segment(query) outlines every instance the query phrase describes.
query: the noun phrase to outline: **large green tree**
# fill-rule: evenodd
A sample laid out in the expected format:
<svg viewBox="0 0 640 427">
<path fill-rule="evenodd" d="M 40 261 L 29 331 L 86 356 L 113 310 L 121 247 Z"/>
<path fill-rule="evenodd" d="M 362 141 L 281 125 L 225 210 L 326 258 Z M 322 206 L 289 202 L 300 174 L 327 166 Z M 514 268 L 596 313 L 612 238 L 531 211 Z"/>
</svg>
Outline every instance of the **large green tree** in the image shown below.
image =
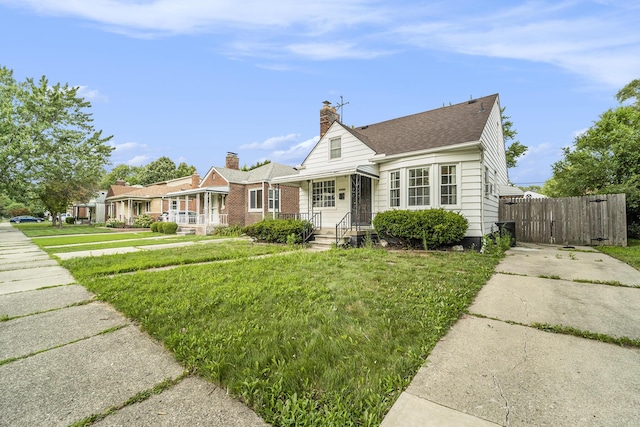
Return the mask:
<svg viewBox="0 0 640 427">
<path fill-rule="evenodd" d="M 626 193 L 628 222 L 630 235 L 635 235 L 640 224 L 640 107 L 638 100 L 640 81 L 635 80 L 618 93 L 617 98 L 621 101 L 634 97 L 636 101 L 635 105 L 622 105 L 604 112 L 591 128 L 576 138 L 572 147 L 563 148 L 563 158 L 553 165 L 553 175 L 550 183 L 544 187 L 555 196 L 577 196 L 591 194 Z M 631 95 L 623 97 L 618 95 L 623 92 Z"/>
<path fill-rule="evenodd" d="M 133 185 L 140 184 L 140 174 L 144 168 L 140 166 L 132 166 L 125 164 L 121 164 L 112 168 L 110 172 L 106 173 L 102 178 L 100 185 L 100 189 L 108 190 L 110 185 L 114 185 L 119 180 L 123 180 Z"/>
<path fill-rule="evenodd" d="M 87 199 L 96 189 L 113 148 L 107 144 L 111 137 L 103 137 L 101 132 L 94 129 L 92 116 L 87 110 L 91 107 L 90 103 L 77 95 L 78 87 L 60 84 L 50 85 L 44 75 L 39 81 L 29 78 L 24 82 L 16 82 L 11 70 L 0 66 L 0 166 L 2 170 L 0 177 L 0 191 L 16 200 L 26 200 L 36 198 L 54 215 L 65 209 L 73 201 Z"/>
<path fill-rule="evenodd" d="M 504 114 L 507 107 L 503 107 L 501 110 L 502 125 L 505 144 L 507 168 L 514 168 L 517 164 L 517 159 L 527 152 L 528 147 L 524 145 L 515 139 L 517 132 L 513 127 L 513 123 L 510 117 Z"/>
</svg>

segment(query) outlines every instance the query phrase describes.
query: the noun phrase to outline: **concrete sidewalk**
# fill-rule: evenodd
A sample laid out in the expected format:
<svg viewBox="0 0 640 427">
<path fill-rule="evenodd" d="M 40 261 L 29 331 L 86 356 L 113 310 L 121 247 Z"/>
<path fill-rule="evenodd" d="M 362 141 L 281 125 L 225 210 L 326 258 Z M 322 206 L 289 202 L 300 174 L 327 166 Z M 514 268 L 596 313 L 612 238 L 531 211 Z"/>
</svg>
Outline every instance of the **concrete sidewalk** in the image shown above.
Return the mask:
<svg viewBox="0 0 640 427">
<path fill-rule="evenodd" d="M 479 293 L 467 316 L 463 316 L 436 346 L 405 392 L 400 397 L 382 423 L 382 427 L 457 426 L 640 426 L 640 348 L 626 348 L 589 339 L 543 331 L 531 326 L 537 324 L 562 325 L 585 331 L 617 337 L 640 339 L 640 289 L 599 284 L 603 282 L 640 286 L 640 272 L 606 255 L 586 247 L 564 250 L 558 246 L 522 244 L 510 250 L 497 268 L 497 272 Z"/>
<path fill-rule="evenodd" d="M 0 317 L 8 320 L 0 322 L 0 426 L 66 426 L 95 415 L 113 412 L 94 425 L 114 426 L 267 426 L 255 413 L 214 385 L 197 377 L 186 376 L 182 368 L 166 350 L 108 305 L 94 300 L 92 295 L 81 286 L 74 284 L 73 277 L 34 245 L 19 231 L 7 223 L 0 223 Z M 138 403 L 125 405 L 131 398 L 168 382 L 176 382 L 162 392 Z"/>
</svg>

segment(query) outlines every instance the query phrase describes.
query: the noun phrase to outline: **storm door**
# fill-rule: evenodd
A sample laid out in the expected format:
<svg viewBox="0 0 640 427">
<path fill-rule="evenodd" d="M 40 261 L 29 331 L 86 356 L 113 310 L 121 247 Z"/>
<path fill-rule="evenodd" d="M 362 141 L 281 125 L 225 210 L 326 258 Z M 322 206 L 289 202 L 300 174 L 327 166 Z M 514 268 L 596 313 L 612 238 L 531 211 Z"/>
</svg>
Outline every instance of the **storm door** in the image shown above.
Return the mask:
<svg viewBox="0 0 640 427">
<path fill-rule="evenodd" d="M 372 221 L 372 196 L 371 192 L 372 188 L 372 178 L 358 174 L 351 175 L 351 212 L 352 226 L 370 226 Z"/>
</svg>

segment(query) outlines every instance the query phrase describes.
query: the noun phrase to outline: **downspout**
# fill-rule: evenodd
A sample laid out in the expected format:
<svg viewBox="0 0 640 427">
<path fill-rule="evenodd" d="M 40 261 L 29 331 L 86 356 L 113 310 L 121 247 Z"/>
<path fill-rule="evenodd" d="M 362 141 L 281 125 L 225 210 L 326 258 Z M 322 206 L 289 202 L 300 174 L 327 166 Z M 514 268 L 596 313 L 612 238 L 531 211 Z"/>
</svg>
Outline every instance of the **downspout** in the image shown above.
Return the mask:
<svg viewBox="0 0 640 427">
<path fill-rule="evenodd" d="M 262 214 L 262 220 L 266 219 L 265 218 L 264 193 L 265 185 L 266 181 L 263 180 L 261 183 L 261 186 L 263 190 L 263 197 L 262 204 L 263 206 L 261 214 Z M 267 192 L 267 202 L 266 207 L 268 211 L 268 191 Z M 266 189 L 268 190 L 268 188 Z"/>
<path fill-rule="evenodd" d="M 481 145 L 480 147 L 481 161 L 481 184 L 480 188 L 481 202 L 481 210 L 480 214 L 481 220 L 481 239 L 486 234 L 485 231 L 484 215 L 485 209 L 485 200 L 486 198 L 484 192 L 484 187 L 487 183 L 483 182 L 486 179 L 485 174 L 485 167 L 484 151 Z"/>
</svg>

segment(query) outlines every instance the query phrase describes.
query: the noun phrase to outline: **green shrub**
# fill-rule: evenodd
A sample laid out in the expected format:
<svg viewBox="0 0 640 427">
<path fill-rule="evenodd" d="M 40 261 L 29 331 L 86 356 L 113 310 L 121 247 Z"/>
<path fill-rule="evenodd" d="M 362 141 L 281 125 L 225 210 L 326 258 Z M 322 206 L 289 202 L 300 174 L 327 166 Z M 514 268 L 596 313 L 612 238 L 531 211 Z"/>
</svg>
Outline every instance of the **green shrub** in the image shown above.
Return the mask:
<svg viewBox="0 0 640 427">
<path fill-rule="evenodd" d="M 303 234 L 307 233 L 311 231 L 312 225 L 309 221 L 290 219 L 285 220 L 277 219 L 275 220 L 264 220 L 248 226 L 243 229 L 244 233 L 260 241 L 271 243 L 294 244 L 303 242 Z"/>
<path fill-rule="evenodd" d="M 162 225 L 162 232 L 165 234 L 176 234 L 178 228 L 178 224 L 174 222 L 163 222 Z"/>
<path fill-rule="evenodd" d="M 136 216 L 134 219 L 134 227 L 139 228 L 149 228 L 152 223 L 154 222 L 152 217 L 146 214 L 141 214 L 143 215 Z"/>
<path fill-rule="evenodd" d="M 212 230 L 211 235 L 221 236 L 234 237 L 238 237 L 242 235 L 243 231 L 242 227 L 236 225 L 233 226 L 224 227 L 222 226 L 216 227 Z"/>
<path fill-rule="evenodd" d="M 76 219 L 73 217 L 66 217 L 65 220 L 66 224 L 75 224 Z"/>
<path fill-rule="evenodd" d="M 160 222 L 152 222 L 150 225 L 150 230 L 153 232 L 160 232 L 159 227 L 162 223 Z"/>
<path fill-rule="evenodd" d="M 389 240 L 394 240 L 405 247 L 431 249 L 461 241 L 464 237 L 468 228 L 468 220 L 460 214 L 442 209 L 430 209 L 417 211 L 405 210 L 394 210 L 378 213 L 374 219 L 373 224 L 379 236 Z"/>
<path fill-rule="evenodd" d="M 120 228 L 124 227 L 124 222 L 118 221 L 118 220 L 114 218 L 111 218 L 107 220 L 105 224 L 105 227 L 112 228 Z"/>
</svg>

